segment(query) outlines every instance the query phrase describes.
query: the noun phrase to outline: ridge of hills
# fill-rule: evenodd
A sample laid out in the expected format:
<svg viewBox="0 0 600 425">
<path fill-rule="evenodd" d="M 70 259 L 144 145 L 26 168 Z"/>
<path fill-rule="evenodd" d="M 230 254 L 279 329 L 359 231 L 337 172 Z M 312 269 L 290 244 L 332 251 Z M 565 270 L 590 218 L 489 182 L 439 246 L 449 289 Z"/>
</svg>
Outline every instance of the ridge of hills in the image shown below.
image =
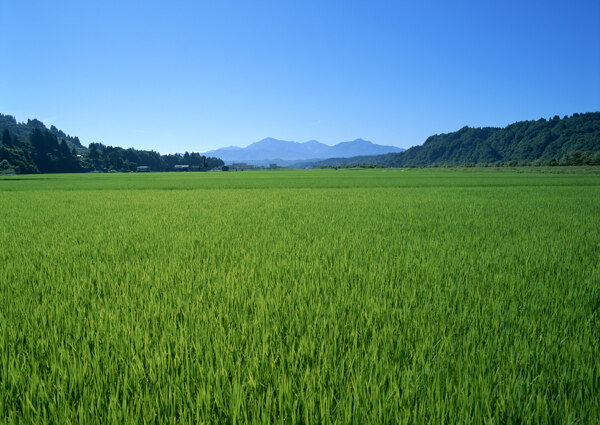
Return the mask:
<svg viewBox="0 0 600 425">
<path fill-rule="evenodd" d="M 500 165 L 509 163 L 526 165 L 535 163 L 553 165 L 560 163 L 567 165 L 600 164 L 600 112 L 589 112 L 562 117 L 556 116 L 549 119 L 542 118 L 535 121 L 519 121 L 502 128 L 494 127 L 475 128 L 466 126 L 454 132 L 430 136 L 422 145 L 414 146 L 401 153 L 347 158 L 332 158 L 322 161 L 302 164 L 305 166 L 338 166 L 354 164 L 378 164 L 391 167 L 434 166 L 450 166 L 488 164 Z"/>
<path fill-rule="evenodd" d="M 44 133 L 47 130 L 53 135 L 61 140 L 65 140 L 69 148 L 75 148 L 79 150 L 85 148 L 81 143 L 78 137 L 73 137 L 58 129 L 53 124 L 48 129 L 44 123 L 37 119 L 28 119 L 27 122 L 17 122 L 14 116 L 4 114 L 0 113 L 0 132 L 4 131 L 4 128 L 8 130 L 12 136 L 17 138 L 22 141 L 29 140 L 34 130 L 37 129 Z"/>
<path fill-rule="evenodd" d="M 184 166 L 180 170 L 204 171 L 221 168 L 224 164 L 222 160 L 201 155 L 195 152 L 178 155 L 162 155 L 158 152 L 108 146 L 98 143 L 90 143 L 87 148 L 82 145 L 77 137 L 71 137 L 52 125 L 49 130 L 40 120 L 32 119 L 19 124 L 13 116 L 0 114 L 0 174 L 66 173 L 73 173 L 103 171 L 136 171 L 139 166 L 144 166 L 144 170 L 159 171 L 174 171 L 179 166 Z"/>
</svg>

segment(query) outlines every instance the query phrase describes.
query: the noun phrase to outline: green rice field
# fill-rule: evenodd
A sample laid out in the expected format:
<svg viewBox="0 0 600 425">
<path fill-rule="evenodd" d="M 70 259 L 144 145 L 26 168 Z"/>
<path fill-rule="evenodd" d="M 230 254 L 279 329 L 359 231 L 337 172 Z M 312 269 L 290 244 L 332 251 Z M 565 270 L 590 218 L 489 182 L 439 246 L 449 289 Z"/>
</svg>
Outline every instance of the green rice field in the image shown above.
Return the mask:
<svg viewBox="0 0 600 425">
<path fill-rule="evenodd" d="M 189 173 L 43 175 L 0 177 L 0 424 L 448 424 L 600 424 L 600 174 L 547 174 L 445 170 L 374 169 Z"/>
</svg>

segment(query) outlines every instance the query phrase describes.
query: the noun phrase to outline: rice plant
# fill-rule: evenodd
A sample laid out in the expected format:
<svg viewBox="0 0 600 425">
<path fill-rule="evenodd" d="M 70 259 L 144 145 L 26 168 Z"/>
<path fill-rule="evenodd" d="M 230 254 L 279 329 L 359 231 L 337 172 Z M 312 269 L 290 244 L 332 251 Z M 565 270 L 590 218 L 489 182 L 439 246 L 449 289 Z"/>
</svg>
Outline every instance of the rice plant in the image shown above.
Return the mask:
<svg viewBox="0 0 600 425">
<path fill-rule="evenodd" d="M 384 170 L 307 171 L 130 175 L 38 176 L 0 179 L 0 424 L 32 423 L 377 424 L 428 423 L 597 423 L 600 419 L 600 176 Z"/>
</svg>

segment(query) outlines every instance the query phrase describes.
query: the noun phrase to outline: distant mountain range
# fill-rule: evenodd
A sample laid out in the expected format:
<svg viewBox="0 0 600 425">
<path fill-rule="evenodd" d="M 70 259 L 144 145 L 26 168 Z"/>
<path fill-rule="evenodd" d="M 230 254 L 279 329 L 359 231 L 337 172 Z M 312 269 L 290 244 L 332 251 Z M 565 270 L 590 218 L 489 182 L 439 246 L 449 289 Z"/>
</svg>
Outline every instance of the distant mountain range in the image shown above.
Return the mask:
<svg viewBox="0 0 600 425">
<path fill-rule="evenodd" d="M 227 163 L 240 162 L 256 165 L 266 165 L 270 163 L 276 163 L 280 165 L 291 165 L 295 162 L 312 160 L 313 161 L 335 157 L 344 158 L 363 155 L 376 155 L 401 152 L 405 150 L 394 146 L 377 145 L 362 139 L 357 139 L 353 141 L 339 143 L 331 147 L 315 140 L 308 141 L 303 143 L 279 140 L 272 138 L 266 138 L 244 148 L 233 146 L 205 152 L 204 155 L 220 158 Z"/>
</svg>

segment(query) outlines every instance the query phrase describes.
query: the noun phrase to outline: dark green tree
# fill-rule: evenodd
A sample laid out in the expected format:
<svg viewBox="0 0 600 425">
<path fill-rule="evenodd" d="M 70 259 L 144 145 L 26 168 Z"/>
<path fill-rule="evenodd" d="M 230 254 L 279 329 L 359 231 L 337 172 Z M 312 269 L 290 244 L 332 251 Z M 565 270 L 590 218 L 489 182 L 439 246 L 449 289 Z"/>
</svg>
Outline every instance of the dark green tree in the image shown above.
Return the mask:
<svg viewBox="0 0 600 425">
<path fill-rule="evenodd" d="M 6 147 L 13 147 L 13 141 L 8 130 L 9 129 L 4 129 L 2 137 L 2 144 Z"/>
</svg>

